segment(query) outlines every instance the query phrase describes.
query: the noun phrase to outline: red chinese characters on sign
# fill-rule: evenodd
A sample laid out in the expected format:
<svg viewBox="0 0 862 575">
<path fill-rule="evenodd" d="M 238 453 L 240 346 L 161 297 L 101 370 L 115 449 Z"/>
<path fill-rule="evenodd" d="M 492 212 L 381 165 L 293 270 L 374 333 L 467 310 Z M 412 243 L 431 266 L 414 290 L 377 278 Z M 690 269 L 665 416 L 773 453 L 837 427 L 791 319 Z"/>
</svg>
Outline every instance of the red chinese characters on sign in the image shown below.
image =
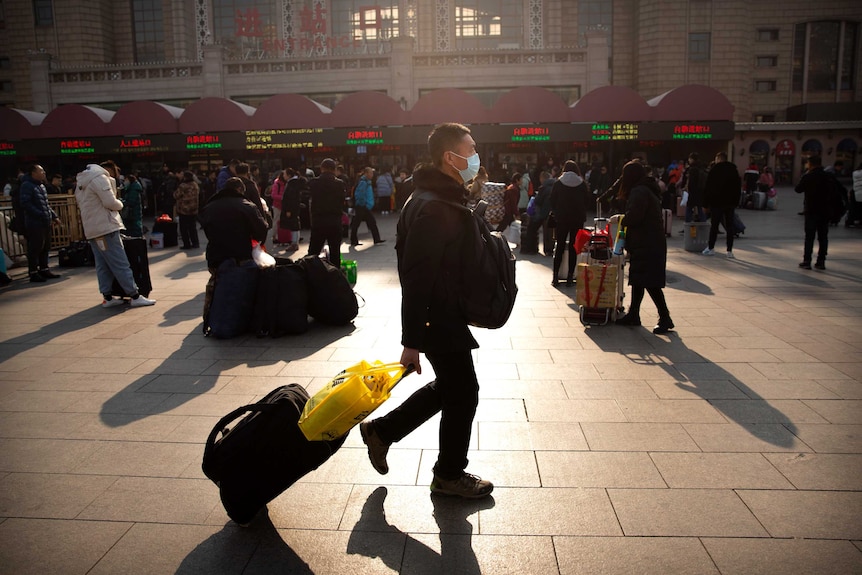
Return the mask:
<svg viewBox="0 0 862 575">
<path fill-rule="evenodd" d="M 61 150 L 64 149 L 75 150 L 85 148 L 92 148 L 92 143 L 88 140 L 63 140 L 60 144 Z"/>
<path fill-rule="evenodd" d="M 300 32 L 304 34 L 326 34 L 327 10 L 322 5 L 317 5 L 312 9 L 306 6 L 300 10 Z"/>
<path fill-rule="evenodd" d="M 775 148 L 777 156 L 782 156 L 786 157 L 795 155 L 795 146 L 793 142 L 785 139 L 778 143 Z"/>
<path fill-rule="evenodd" d="M 712 128 L 709 125 L 695 124 L 686 124 L 682 125 L 678 125 L 674 126 L 674 134 L 697 134 L 710 133 Z"/>
<path fill-rule="evenodd" d="M 384 137 L 382 131 L 356 130 L 358 131 L 350 131 L 348 134 L 348 139 L 359 139 L 380 138 Z"/>
<path fill-rule="evenodd" d="M 133 139 L 122 139 L 120 143 L 120 148 L 139 148 L 148 147 L 152 145 L 151 139 L 139 138 L 135 138 Z"/>
<path fill-rule="evenodd" d="M 0 142 L 0 151 L 14 150 L 15 148 L 14 144 L 7 142 Z"/>
<path fill-rule="evenodd" d="M 535 127 L 523 127 L 519 128 L 513 128 L 513 136 L 532 136 L 549 135 L 549 128 Z"/>
<path fill-rule="evenodd" d="M 240 37 L 258 38 L 263 36 L 262 27 L 259 10 L 255 7 L 244 10 L 237 10 L 235 18 L 235 36 Z"/>
<path fill-rule="evenodd" d="M 202 135 L 193 135 L 187 136 L 186 141 L 187 144 L 202 144 L 219 143 L 219 136 L 215 135 L 207 134 Z"/>
</svg>

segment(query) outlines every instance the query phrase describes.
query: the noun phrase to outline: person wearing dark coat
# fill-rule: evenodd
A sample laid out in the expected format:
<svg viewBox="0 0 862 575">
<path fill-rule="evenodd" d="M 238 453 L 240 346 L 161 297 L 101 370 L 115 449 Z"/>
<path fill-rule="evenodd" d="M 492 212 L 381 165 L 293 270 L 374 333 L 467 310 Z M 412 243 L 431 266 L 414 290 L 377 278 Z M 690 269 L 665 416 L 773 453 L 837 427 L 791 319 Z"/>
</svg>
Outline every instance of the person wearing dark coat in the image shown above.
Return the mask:
<svg viewBox="0 0 862 575">
<path fill-rule="evenodd" d="M 402 292 L 402 366 L 413 366 L 421 374 L 420 352 L 424 352 L 435 373 L 436 380 L 419 389 L 388 415 L 360 424 L 360 431 L 374 469 L 383 474 L 389 472 L 386 458 L 390 445 L 402 439 L 437 413 L 441 413 L 439 436 L 439 453 L 433 469 L 432 493 L 478 498 L 488 496 L 494 488 L 491 482 L 465 472 L 473 420 L 478 403 L 479 387 L 470 351 L 479 347 L 471 333 L 460 304 L 460 295 L 464 278 L 464 253 L 470 236 L 468 225 L 474 225 L 465 211 L 452 204 L 466 205 L 467 191 L 464 184 L 476 175 L 480 161 L 469 129 L 459 124 L 442 124 L 435 127 L 428 139 L 433 165 L 418 167 L 413 176 L 415 190 L 402 210 L 397 227 L 396 251 Z M 429 192 L 443 201 L 422 197 Z"/>
<path fill-rule="evenodd" d="M 504 191 L 504 210 L 503 219 L 496 229 L 496 231 L 501 232 L 505 231 L 508 226 L 520 216 L 518 205 L 520 194 L 520 186 L 523 176 L 521 173 L 515 173 L 512 178 L 510 184 Z"/>
<path fill-rule="evenodd" d="M 34 165 L 27 174 L 22 177 L 20 187 L 20 204 L 24 215 L 27 244 L 27 257 L 30 281 L 36 283 L 43 283 L 48 279 L 61 277 L 48 270 L 48 259 L 51 240 L 51 231 L 52 225 L 59 225 L 60 221 L 57 215 L 49 205 L 46 188 L 44 184 L 46 177 L 45 170 L 39 165 Z"/>
<path fill-rule="evenodd" d="M 704 221 L 703 205 L 704 197 L 704 187 L 706 179 L 706 173 L 697 153 L 694 152 L 689 155 L 688 164 L 681 181 L 680 187 L 688 192 L 688 199 L 685 208 L 685 222 L 688 223 L 692 221 L 695 216 L 694 212 L 697 211 L 696 220 L 698 222 Z"/>
<path fill-rule="evenodd" d="M 644 166 L 635 160 L 624 165 L 619 195 L 626 201 L 626 209 L 623 220 L 626 230 L 626 248 L 630 254 L 629 284 L 632 288 L 632 297 L 628 313 L 615 321 L 618 325 L 641 326 L 640 308 L 646 290 L 658 309 L 659 320 L 652 332 L 656 334 L 664 334 L 674 328 L 663 292 L 666 280 L 666 267 L 667 249 L 660 198 L 661 192 L 655 180 L 647 175 Z"/>
<path fill-rule="evenodd" d="M 732 252 L 735 234 L 734 218 L 735 208 L 738 204 L 741 187 L 741 179 L 736 165 L 729 161 L 725 152 L 718 152 L 715 157 L 715 163 L 707 176 L 704 192 L 703 206 L 710 209 L 710 219 L 711 223 L 709 235 L 708 246 L 703 252 L 704 255 L 713 255 L 718 233 L 719 224 L 722 224 L 727 232 L 727 257 L 732 259 L 734 257 Z"/>
<path fill-rule="evenodd" d="M 295 251 L 299 249 L 299 244 L 301 224 L 300 220 L 301 200 L 303 193 L 308 193 L 308 179 L 291 169 L 288 173 L 290 176 L 286 183 L 281 203 L 281 209 L 280 224 L 282 228 L 291 230 L 292 242 L 288 247 L 288 251 Z"/>
<path fill-rule="evenodd" d="M 551 212 L 556 220 L 556 248 L 554 253 L 552 285 L 556 286 L 558 282 L 558 275 L 564 254 L 568 253 L 568 261 L 567 286 L 574 284 L 573 276 L 576 266 L 576 254 L 572 245 L 578 231 L 584 227 L 591 198 L 586 182 L 581 178 L 579 169 L 576 162 L 572 160 L 567 160 L 564 165 L 563 172 L 560 177 L 553 185 L 549 199 Z"/>
<path fill-rule="evenodd" d="M 540 175 L 540 186 L 536 192 L 534 201 L 535 213 L 530 217 L 527 232 L 527 240 L 523 243 L 527 244 L 527 248 L 521 245 L 521 253 L 528 254 L 538 254 L 538 232 L 541 227 L 543 231 L 543 252 L 545 256 L 553 255 L 553 240 L 552 231 L 546 224 L 551 209 L 549 199 L 551 191 L 556 181 L 548 172 L 542 171 Z"/>
<path fill-rule="evenodd" d="M 804 194 L 804 247 L 803 260 L 798 266 L 804 269 L 811 269 L 811 264 L 815 234 L 818 241 L 818 254 L 814 268 L 824 270 L 828 247 L 828 236 L 830 213 L 829 197 L 830 185 L 839 185 L 832 174 L 825 171 L 822 166 L 822 160 L 820 156 L 812 156 L 807 159 L 808 170 L 801 178 L 795 189 L 796 192 Z"/>
<path fill-rule="evenodd" d="M 341 261 L 342 217 L 345 194 L 345 190 L 343 182 L 335 176 L 336 162 L 329 158 L 325 158 L 320 164 L 320 176 L 310 180 L 308 184 L 310 191 L 310 206 L 311 230 L 308 255 L 318 256 L 326 243 L 329 247 L 329 260 L 332 265 L 340 269 Z"/>
</svg>

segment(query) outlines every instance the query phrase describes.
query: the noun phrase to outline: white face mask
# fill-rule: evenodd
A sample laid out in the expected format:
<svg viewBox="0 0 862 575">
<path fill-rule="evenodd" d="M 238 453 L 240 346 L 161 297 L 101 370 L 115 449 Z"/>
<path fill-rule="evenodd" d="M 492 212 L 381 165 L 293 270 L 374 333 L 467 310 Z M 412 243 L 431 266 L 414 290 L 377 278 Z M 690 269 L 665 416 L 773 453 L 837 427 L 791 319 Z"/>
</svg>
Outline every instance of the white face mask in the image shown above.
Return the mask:
<svg viewBox="0 0 862 575">
<path fill-rule="evenodd" d="M 476 153 L 469 157 L 464 157 L 452 152 L 450 152 L 454 155 L 467 161 L 467 167 L 462 170 L 458 170 L 463 182 L 467 182 L 473 179 L 477 175 L 481 164 L 479 155 Z"/>
</svg>

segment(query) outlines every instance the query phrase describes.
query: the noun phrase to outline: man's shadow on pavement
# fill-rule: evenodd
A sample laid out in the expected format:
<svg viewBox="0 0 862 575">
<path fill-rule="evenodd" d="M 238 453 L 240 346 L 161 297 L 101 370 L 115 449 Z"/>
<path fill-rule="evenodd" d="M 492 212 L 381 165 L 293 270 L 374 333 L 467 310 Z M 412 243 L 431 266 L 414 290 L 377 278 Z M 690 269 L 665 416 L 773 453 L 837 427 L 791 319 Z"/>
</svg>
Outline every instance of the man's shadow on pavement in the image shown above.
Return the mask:
<svg viewBox="0 0 862 575">
<path fill-rule="evenodd" d="M 370 495 L 363 506 L 360 518 L 354 527 L 348 540 L 347 553 L 382 559 L 385 565 L 396 572 L 407 571 L 411 573 L 474 575 L 481 575 L 481 570 L 471 542 L 473 526 L 467 521 L 468 517 L 482 510 L 493 508 L 495 504 L 492 496 L 474 500 L 431 495 L 434 519 L 439 529 L 440 553 L 388 523 L 385 515 L 384 504 L 388 491 L 385 487 L 380 486 Z M 380 533 L 399 534 L 406 538 L 406 544 L 403 551 L 385 546 L 379 537 Z"/>
<path fill-rule="evenodd" d="M 315 575 L 310 567 L 282 538 L 269 517 L 268 513 L 264 509 L 246 529 L 231 521 L 226 524 L 221 531 L 212 535 L 197 546 L 182 562 L 176 571 L 176 575 L 255 573 L 282 573 L 294 575 Z"/>
<path fill-rule="evenodd" d="M 184 321 L 195 320 L 194 330 L 185 337 L 180 346 L 149 373 L 143 374 L 105 402 L 100 411 L 100 420 L 109 427 L 121 427 L 157 414 L 168 412 L 193 399 L 213 389 L 221 373 L 249 363 L 248 359 L 236 359 L 229 357 L 207 360 L 211 365 L 197 370 L 189 356 L 208 348 L 241 349 L 244 342 L 256 340 L 254 335 L 241 336 L 230 340 L 216 340 L 202 335 L 200 317 L 203 304 L 203 295 L 190 300 L 178 303 L 164 312 L 164 320 L 158 327 L 173 327 Z M 352 332 L 356 328 L 352 323 L 345 326 L 328 326 L 311 321 L 306 334 L 281 338 L 291 350 L 290 361 L 301 359 L 304 355 L 309 355 Z M 312 347 L 290 346 L 291 338 L 302 338 L 313 337 L 316 345 Z M 272 347 L 273 338 L 262 339 L 261 347 Z M 255 364 L 276 363 L 280 359 L 254 360 Z"/>
<path fill-rule="evenodd" d="M 591 329 L 584 331 L 602 351 L 619 353 L 637 365 L 658 366 L 674 379 L 678 388 L 702 398 L 726 418 L 740 426 L 757 439 L 780 448 L 787 449 L 794 447 L 797 428 L 788 417 L 732 374 L 688 347 L 676 332 L 669 332 L 667 339 L 657 336 L 647 335 L 647 327 L 621 328 L 616 325 L 598 329 Z M 641 345 L 639 351 L 631 352 L 624 349 L 625 341 L 612 335 L 622 328 L 633 335 L 632 329 L 644 332 L 644 345 L 652 346 L 648 352 Z M 754 417 L 747 416 L 748 409 L 735 409 L 739 400 L 763 402 L 753 406 Z M 777 430 L 776 425 L 782 425 L 790 434 Z M 734 388 L 720 385 L 725 382 Z M 656 341 L 645 339 L 655 337 Z M 742 393 L 741 398 L 735 390 Z"/>
</svg>

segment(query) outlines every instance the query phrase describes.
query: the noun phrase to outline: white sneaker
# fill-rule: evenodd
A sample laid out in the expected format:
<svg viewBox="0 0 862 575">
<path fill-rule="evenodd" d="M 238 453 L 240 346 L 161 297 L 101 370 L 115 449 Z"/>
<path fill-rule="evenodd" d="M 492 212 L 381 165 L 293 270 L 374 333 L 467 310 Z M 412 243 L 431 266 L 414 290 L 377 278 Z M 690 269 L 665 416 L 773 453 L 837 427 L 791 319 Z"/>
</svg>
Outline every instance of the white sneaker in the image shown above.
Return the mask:
<svg viewBox="0 0 862 575">
<path fill-rule="evenodd" d="M 125 301 L 121 298 L 113 298 L 109 300 L 104 300 L 101 304 L 101 308 L 110 308 L 124 305 Z"/>
<path fill-rule="evenodd" d="M 707 248 L 702 251 L 703 256 L 704 255 L 711 256 L 715 254 L 716 253 L 714 249 L 711 249 L 707 247 Z"/>
<path fill-rule="evenodd" d="M 155 304 L 156 300 L 149 299 L 141 295 L 136 299 L 131 299 L 130 303 L 131 307 L 136 307 L 151 306 Z"/>
<path fill-rule="evenodd" d="M 735 257 L 732 251 L 727 251 L 726 254 L 727 259 L 735 259 Z"/>
</svg>

